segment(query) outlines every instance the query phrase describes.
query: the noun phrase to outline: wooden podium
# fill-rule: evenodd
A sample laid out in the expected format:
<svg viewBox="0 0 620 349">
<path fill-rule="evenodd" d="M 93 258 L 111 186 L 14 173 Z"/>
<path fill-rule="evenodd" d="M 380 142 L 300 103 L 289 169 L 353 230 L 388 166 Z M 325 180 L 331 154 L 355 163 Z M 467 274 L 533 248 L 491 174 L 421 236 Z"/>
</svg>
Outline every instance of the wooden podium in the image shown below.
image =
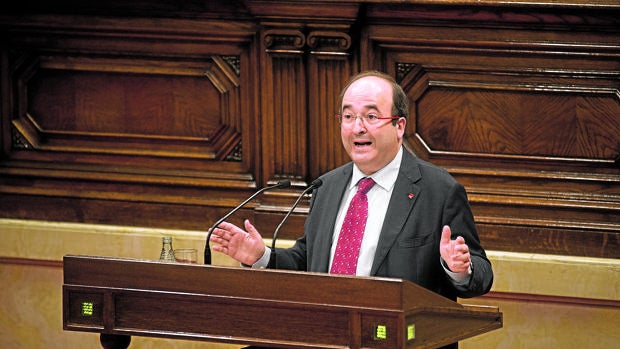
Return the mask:
<svg viewBox="0 0 620 349">
<path fill-rule="evenodd" d="M 502 327 L 502 313 L 495 307 L 461 305 L 407 281 L 389 278 L 357 277 L 290 271 L 238 268 L 90 256 L 64 256 L 63 325 L 64 330 L 99 332 L 104 348 L 126 347 L 133 335 L 189 339 L 279 348 L 434 348 Z"/>
</svg>

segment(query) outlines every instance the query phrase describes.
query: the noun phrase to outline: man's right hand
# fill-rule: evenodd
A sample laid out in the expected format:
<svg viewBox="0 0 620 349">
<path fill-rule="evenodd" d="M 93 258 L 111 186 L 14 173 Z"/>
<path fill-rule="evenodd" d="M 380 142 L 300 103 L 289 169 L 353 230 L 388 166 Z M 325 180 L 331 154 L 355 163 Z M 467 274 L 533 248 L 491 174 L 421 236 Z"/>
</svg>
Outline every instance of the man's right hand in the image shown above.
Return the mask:
<svg viewBox="0 0 620 349">
<path fill-rule="evenodd" d="M 242 229 L 233 224 L 224 221 L 213 230 L 210 240 L 217 244 L 211 247 L 215 251 L 223 253 L 240 262 L 247 265 L 252 265 L 262 257 L 265 251 L 265 246 L 261 235 L 251 223 L 247 219 L 243 222 L 246 230 Z"/>
</svg>

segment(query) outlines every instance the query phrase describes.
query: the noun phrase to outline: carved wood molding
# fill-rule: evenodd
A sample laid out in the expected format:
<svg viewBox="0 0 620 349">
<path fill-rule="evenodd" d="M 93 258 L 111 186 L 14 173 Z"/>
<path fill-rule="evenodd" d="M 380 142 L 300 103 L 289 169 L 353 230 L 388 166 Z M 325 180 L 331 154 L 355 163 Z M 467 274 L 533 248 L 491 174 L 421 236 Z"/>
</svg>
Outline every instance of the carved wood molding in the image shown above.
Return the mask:
<svg viewBox="0 0 620 349">
<path fill-rule="evenodd" d="M 351 38 L 348 34 L 341 32 L 317 31 L 313 31 L 308 34 L 307 42 L 312 54 L 322 54 L 349 55 L 348 51 L 351 46 Z"/>
<path fill-rule="evenodd" d="M 296 30 L 278 29 L 272 29 L 270 30 L 266 30 L 264 34 L 264 45 L 267 53 L 284 53 L 301 54 L 306 41 L 305 35 L 300 31 Z"/>
<path fill-rule="evenodd" d="M 603 73 L 573 74 L 569 77 L 559 72 L 502 71 L 495 69 L 486 71 L 476 70 L 430 67 L 421 64 L 397 62 L 396 69 L 401 79 L 407 81 L 413 105 L 413 130 L 408 134 L 410 142 L 419 144 L 416 148 L 421 156 L 437 158 L 444 156 L 457 157 L 461 156 L 476 161 L 485 161 L 489 158 L 512 161 L 551 163 L 606 167 L 613 166 L 620 158 L 620 143 L 615 135 L 620 134 L 620 124 L 615 116 L 620 115 L 620 91 Z M 583 116 L 579 109 L 584 107 L 598 112 Z M 542 124 L 555 126 L 551 128 L 542 128 Z"/>
<path fill-rule="evenodd" d="M 33 147 L 28 140 L 24 137 L 24 133 L 20 132 L 18 126 L 14 125 L 12 125 L 11 130 L 11 139 L 12 149 L 32 149 Z"/>
<path fill-rule="evenodd" d="M 319 31 L 312 31 L 305 33 L 299 30 L 279 29 L 270 29 L 265 31 L 264 36 L 264 44 L 267 53 L 309 54 L 318 55 L 349 55 L 349 50 L 351 46 L 351 38 L 346 32 L 330 31 L 323 30 Z"/>
<path fill-rule="evenodd" d="M 262 105 L 263 124 L 262 137 L 266 151 L 264 157 L 263 169 L 267 183 L 274 183 L 282 178 L 294 179 L 293 186 L 306 186 L 309 175 L 318 176 L 316 167 L 310 174 L 308 158 L 315 160 L 314 165 L 318 165 L 317 155 L 323 154 L 322 150 L 324 144 L 328 145 L 328 151 L 338 152 L 342 148 L 338 144 L 336 151 L 330 148 L 333 132 L 316 134 L 309 127 L 309 123 L 321 123 L 320 130 L 328 127 L 335 109 L 332 101 L 339 92 L 340 85 L 350 74 L 349 61 L 352 39 L 345 31 L 350 27 L 339 25 L 337 30 L 328 26 L 319 30 L 312 30 L 304 27 L 296 29 L 280 28 L 273 28 L 263 31 L 264 67 L 261 73 L 266 75 L 262 81 L 263 90 L 275 103 L 267 102 Z M 336 81 L 336 85 L 322 81 L 321 76 L 342 76 Z M 312 133 L 313 139 L 321 144 L 314 147 L 307 147 L 308 132 Z M 311 113 L 321 116 L 309 120 L 306 113 L 308 107 Z M 331 165 L 339 165 L 338 160 L 331 159 Z M 317 109 L 315 102 L 322 106 Z M 312 102 L 308 96 L 313 96 Z M 328 125 L 323 126 L 326 121 Z"/>
<path fill-rule="evenodd" d="M 241 123 L 239 109 L 233 104 L 238 103 L 238 74 L 226 71 L 229 61 L 240 58 L 229 55 L 227 61 L 217 57 L 211 57 L 211 62 L 193 63 L 179 63 L 163 60 L 146 61 L 115 59 L 60 56 L 44 56 L 22 61 L 27 65 L 15 67 L 16 91 L 16 106 L 13 121 L 13 148 L 22 149 L 113 154 L 203 158 L 208 159 L 235 159 L 228 156 L 235 149 L 237 156 L 241 155 L 239 131 Z M 182 130 L 154 128 L 147 134 L 148 129 L 136 124 L 136 132 L 131 132 L 131 120 L 122 121 L 123 113 L 107 121 L 105 111 L 111 100 L 104 99 L 98 100 L 103 92 L 96 84 L 103 81 L 110 85 L 107 90 L 108 97 L 112 96 L 118 79 L 125 84 L 139 84 L 132 99 L 125 102 L 125 106 L 111 111 L 125 113 L 129 117 L 139 117 L 148 115 L 135 108 L 143 108 L 142 99 L 150 100 L 149 108 L 161 107 L 163 113 L 170 106 L 170 112 L 161 118 L 176 118 L 186 124 Z M 199 86 L 212 89 L 221 113 L 217 115 L 200 114 L 204 108 L 194 108 L 191 100 L 201 96 L 191 90 Z M 148 87 L 166 82 L 166 76 L 177 78 L 180 82 L 185 81 L 187 86 L 177 85 L 175 95 Z M 173 106 L 160 99 L 166 96 L 177 99 L 181 109 L 175 110 Z M 76 86 L 56 83 L 58 72 L 62 74 Z M 57 110 L 59 101 L 77 104 L 73 109 Z M 218 116 L 210 123 L 224 121 L 223 125 L 207 126 L 205 118 Z M 231 128 L 233 132 L 224 133 L 217 130 L 222 126 Z M 108 124 L 126 122 L 125 130 L 121 130 L 121 125 L 115 126 Z M 213 148 L 218 144 L 228 144 L 227 148 Z M 99 112 L 92 110 L 91 105 L 98 106 Z M 200 150 L 191 154 L 191 148 Z M 231 139 L 222 140 L 224 134 Z M 153 114 L 151 121 L 157 120 Z M 74 96 L 70 100 L 66 96 Z"/>
</svg>

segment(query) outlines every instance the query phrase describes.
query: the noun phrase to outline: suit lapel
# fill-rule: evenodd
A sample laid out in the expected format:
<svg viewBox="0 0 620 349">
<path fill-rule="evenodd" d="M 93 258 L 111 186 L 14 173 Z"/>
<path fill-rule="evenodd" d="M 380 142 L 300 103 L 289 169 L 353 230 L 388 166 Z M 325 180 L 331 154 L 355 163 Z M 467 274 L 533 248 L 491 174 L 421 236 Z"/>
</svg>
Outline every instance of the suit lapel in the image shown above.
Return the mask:
<svg viewBox="0 0 620 349">
<path fill-rule="evenodd" d="M 403 228 L 407 220 L 410 215 L 414 204 L 420 192 L 420 188 L 415 184 L 421 177 L 419 169 L 412 154 L 405 150 L 397 179 L 394 187 L 380 235 L 370 275 L 375 276 L 379 267 L 386 257 L 390 249 Z"/>
<path fill-rule="evenodd" d="M 324 191 L 327 196 L 321 202 L 326 204 L 328 208 L 322 217 L 319 229 L 318 240 L 316 243 L 318 248 L 314 248 L 315 255 L 312 262 L 311 271 L 328 272 L 331 248 L 333 237 L 333 232 L 341 201 L 351 177 L 353 167 L 351 162 L 350 166 L 345 166 L 333 182 L 333 185 L 328 188 L 324 188 Z"/>
</svg>

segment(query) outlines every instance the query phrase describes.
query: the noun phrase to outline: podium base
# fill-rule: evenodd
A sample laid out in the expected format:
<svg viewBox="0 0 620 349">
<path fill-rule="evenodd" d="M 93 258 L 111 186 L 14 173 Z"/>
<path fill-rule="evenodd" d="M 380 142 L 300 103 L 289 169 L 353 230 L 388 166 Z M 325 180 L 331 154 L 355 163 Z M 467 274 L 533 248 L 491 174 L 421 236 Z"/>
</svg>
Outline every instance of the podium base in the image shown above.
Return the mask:
<svg viewBox="0 0 620 349">
<path fill-rule="evenodd" d="M 100 343 L 104 349 L 124 349 L 128 348 L 131 342 L 131 337 L 126 335 L 119 335 L 100 333 Z"/>
</svg>

